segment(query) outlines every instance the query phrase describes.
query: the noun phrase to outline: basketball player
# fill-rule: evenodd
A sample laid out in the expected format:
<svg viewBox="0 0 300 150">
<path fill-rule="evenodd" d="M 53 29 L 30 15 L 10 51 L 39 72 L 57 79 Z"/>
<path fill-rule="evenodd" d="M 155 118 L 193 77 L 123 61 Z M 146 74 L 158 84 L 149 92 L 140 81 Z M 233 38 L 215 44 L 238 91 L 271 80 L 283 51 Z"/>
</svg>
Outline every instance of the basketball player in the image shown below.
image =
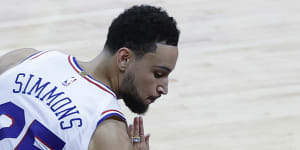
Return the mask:
<svg viewBox="0 0 300 150">
<path fill-rule="evenodd" d="M 63 149 L 68 150 L 149 150 L 149 135 L 144 135 L 143 121 L 141 117 L 136 117 L 132 125 L 127 126 L 127 122 L 121 110 L 117 100 L 121 98 L 133 113 L 144 114 L 147 110 L 149 105 L 162 95 L 167 94 L 168 90 L 168 76 L 174 68 L 177 60 L 178 52 L 177 46 L 179 35 L 175 20 L 160 8 L 144 5 L 131 7 L 114 19 L 109 29 L 106 42 L 102 52 L 89 62 L 82 62 L 73 57 L 57 51 L 39 51 L 27 48 L 10 52 L 0 58 L 0 141 L 1 149 L 6 150 L 17 149 L 15 150 L 48 149 L 59 150 Z"/>
</svg>

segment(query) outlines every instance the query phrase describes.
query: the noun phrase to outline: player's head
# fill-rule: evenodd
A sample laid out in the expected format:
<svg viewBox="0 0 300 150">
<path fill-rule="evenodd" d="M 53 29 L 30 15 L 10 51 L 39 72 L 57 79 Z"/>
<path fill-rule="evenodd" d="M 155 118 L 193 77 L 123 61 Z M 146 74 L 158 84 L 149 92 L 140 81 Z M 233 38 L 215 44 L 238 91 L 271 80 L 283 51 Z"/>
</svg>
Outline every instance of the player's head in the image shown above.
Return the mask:
<svg viewBox="0 0 300 150">
<path fill-rule="evenodd" d="M 167 94 L 168 86 L 168 75 L 174 68 L 177 60 L 178 52 L 177 48 L 179 36 L 179 31 L 174 18 L 169 16 L 166 11 L 162 10 L 161 8 L 145 5 L 141 5 L 139 6 L 134 6 L 126 10 L 115 19 L 113 21 L 109 29 L 105 46 L 105 50 L 109 51 L 117 60 L 118 68 L 122 76 L 119 88 L 119 97 L 123 98 L 126 104 L 133 112 L 140 113 L 144 113 L 147 111 L 148 105 L 162 94 Z"/>
<path fill-rule="evenodd" d="M 177 46 L 179 37 L 179 31 L 176 26 L 176 22 L 173 17 L 169 17 L 166 11 L 162 10 L 161 8 L 145 5 L 139 6 L 134 6 L 126 10 L 116 18 L 113 21 L 109 28 L 105 45 L 106 49 L 110 51 L 113 54 L 123 47 L 128 48 L 134 52 L 137 57 L 141 57 L 148 52 L 155 51 L 157 43 L 164 43 L 170 45 Z"/>
</svg>

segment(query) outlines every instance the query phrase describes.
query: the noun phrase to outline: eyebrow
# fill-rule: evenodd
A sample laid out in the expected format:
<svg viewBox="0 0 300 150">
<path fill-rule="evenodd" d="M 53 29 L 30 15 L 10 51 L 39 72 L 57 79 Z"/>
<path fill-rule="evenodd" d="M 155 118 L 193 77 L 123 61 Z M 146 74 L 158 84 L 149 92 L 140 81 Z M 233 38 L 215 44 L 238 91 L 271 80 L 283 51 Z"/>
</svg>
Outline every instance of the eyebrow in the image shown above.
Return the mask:
<svg viewBox="0 0 300 150">
<path fill-rule="evenodd" d="M 154 66 L 155 68 L 159 68 L 167 71 L 169 72 L 173 71 L 169 68 L 164 66 Z"/>
</svg>

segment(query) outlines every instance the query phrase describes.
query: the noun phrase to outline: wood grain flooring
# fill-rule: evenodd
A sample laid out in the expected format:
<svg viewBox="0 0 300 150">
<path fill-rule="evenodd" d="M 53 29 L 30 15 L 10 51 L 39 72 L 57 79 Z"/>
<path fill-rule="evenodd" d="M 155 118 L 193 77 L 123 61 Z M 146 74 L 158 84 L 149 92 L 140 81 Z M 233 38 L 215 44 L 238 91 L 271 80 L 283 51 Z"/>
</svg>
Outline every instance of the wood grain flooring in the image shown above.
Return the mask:
<svg viewBox="0 0 300 150">
<path fill-rule="evenodd" d="M 179 150 L 183 149 L 200 150 L 300 150 L 300 16 L 300 0 L 228 0 L 224 1 L 212 0 L 186 0 L 182 1 L 160 0 L 91 0 L 87 1 L 77 0 L 37 0 L 6 0 L 1 2 L 0 9 L 0 55 L 17 48 L 30 47 L 42 50 L 60 50 L 76 56 L 83 60 L 89 60 L 102 49 L 105 40 L 108 27 L 113 18 L 129 6 L 143 3 L 161 6 L 177 19 L 179 28 L 181 29 L 180 52 L 176 70 L 170 75 L 169 94 L 151 106 L 145 118 L 146 129 L 151 133 L 151 150 Z M 122 104 L 130 122 L 134 116 Z"/>
</svg>

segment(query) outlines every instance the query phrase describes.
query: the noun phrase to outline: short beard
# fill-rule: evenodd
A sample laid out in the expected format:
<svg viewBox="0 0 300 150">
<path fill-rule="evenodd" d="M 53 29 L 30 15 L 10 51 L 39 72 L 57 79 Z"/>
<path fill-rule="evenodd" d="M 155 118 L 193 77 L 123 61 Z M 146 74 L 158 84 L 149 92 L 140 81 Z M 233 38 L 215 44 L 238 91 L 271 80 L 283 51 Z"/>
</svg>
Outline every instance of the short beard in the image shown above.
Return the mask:
<svg viewBox="0 0 300 150">
<path fill-rule="evenodd" d="M 131 73 L 128 73 L 124 78 L 122 84 L 120 88 L 120 95 L 123 99 L 127 107 L 133 112 L 139 114 L 144 114 L 146 113 L 148 109 L 148 105 L 143 103 L 143 101 L 140 95 L 138 94 L 136 86 L 134 84 L 135 79 L 135 75 Z"/>
</svg>

